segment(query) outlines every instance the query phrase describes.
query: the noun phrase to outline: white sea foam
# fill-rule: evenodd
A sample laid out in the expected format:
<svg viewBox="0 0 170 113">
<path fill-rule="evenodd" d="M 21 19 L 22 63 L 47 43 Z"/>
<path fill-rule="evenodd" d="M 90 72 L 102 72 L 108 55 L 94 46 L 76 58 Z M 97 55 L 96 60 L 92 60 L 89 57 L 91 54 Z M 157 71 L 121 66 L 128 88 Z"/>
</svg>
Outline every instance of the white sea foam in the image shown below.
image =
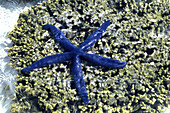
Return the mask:
<svg viewBox="0 0 170 113">
<path fill-rule="evenodd" d="M 25 10 L 30 7 L 29 6 L 25 6 L 23 7 L 15 2 L 9 2 L 11 3 L 5 2 L 7 3 L 0 1 L 0 15 L 1 13 L 0 20 L 0 112 L 3 113 L 11 113 L 10 106 L 12 103 L 12 96 L 15 96 L 15 87 L 14 83 L 16 78 L 17 71 L 12 68 L 8 65 L 8 63 L 9 59 L 7 50 L 12 46 L 12 42 L 11 41 L 8 37 L 8 33 L 12 30 L 14 29 L 14 24 L 18 23 L 17 22 L 18 17 L 21 11 Z"/>
</svg>

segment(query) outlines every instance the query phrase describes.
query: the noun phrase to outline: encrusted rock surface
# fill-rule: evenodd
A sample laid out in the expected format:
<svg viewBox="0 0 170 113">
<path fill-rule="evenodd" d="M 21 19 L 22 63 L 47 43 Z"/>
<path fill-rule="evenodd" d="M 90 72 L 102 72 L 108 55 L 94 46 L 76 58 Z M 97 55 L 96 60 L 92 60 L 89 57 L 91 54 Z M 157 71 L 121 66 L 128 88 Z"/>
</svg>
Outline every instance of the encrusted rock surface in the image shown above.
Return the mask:
<svg viewBox="0 0 170 113">
<path fill-rule="evenodd" d="M 45 113 L 56 112 L 56 113 L 61 112 L 67 113 L 72 112 L 91 112 L 100 113 L 105 112 L 109 113 L 148 112 L 162 112 L 168 105 L 168 100 L 170 103 L 170 55 L 169 20 L 169 12 L 168 1 L 164 0 L 149 2 L 135 2 L 135 0 L 115 0 L 115 2 L 108 0 L 49 0 L 34 6 L 30 9 L 20 14 L 19 18 L 14 30 L 10 32 L 8 36 L 13 42 L 13 46 L 8 50 L 10 58 L 9 65 L 17 70 L 18 70 L 16 86 L 16 90 L 17 94 L 11 107 L 13 113 L 22 112 L 20 113 L 37 111 Z M 38 60 L 46 56 L 61 53 L 64 51 L 57 42 L 56 43 L 48 31 L 42 30 L 42 25 L 46 24 L 50 24 L 54 25 L 63 31 L 68 39 L 75 45 L 79 45 L 81 43 L 106 20 L 110 20 L 112 22 L 102 37 L 87 53 L 95 53 L 105 57 L 122 60 L 128 62 L 126 68 L 120 69 L 116 69 L 97 67 L 82 60 L 82 68 L 88 94 L 90 100 L 88 105 L 84 105 L 76 91 L 73 79 L 70 73 L 69 63 L 48 66 L 40 69 L 35 69 L 27 74 L 21 74 L 20 70 Z"/>
</svg>

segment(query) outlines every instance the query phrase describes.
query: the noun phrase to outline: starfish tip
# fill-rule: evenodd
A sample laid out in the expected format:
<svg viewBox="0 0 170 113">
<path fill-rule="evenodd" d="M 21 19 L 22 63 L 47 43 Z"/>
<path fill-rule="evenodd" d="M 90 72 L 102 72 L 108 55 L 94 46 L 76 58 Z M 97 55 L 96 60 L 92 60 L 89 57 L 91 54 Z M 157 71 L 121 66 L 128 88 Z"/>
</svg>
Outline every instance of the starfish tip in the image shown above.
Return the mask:
<svg viewBox="0 0 170 113">
<path fill-rule="evenodd" d="M 126 61 L 121 61 L 122 65 L 122 67 L 125 67 L 127 63 Z"/>
<path fill-rule="evenodd" d="M 86 104 L 86 106 L 89 102 L 88 98 L 87 100 L 84 100 L 84 104 Z"/>
<path fill-rule="evenodd" d="M 29 72 L 26 68 L 25 68 L 21 70 L 22 73 Z"/>
<path fill-rule="evenodd" d="M 49 29 L 50 25 L 48 24 L 44 25 L 43 24 L 42 29 L 48 30 L 46 29 Z"/>
<path fill-rule="evenodd" d="M 108 20 L 105 22 L 110 24 L 110 20 Z"/>
</svg>

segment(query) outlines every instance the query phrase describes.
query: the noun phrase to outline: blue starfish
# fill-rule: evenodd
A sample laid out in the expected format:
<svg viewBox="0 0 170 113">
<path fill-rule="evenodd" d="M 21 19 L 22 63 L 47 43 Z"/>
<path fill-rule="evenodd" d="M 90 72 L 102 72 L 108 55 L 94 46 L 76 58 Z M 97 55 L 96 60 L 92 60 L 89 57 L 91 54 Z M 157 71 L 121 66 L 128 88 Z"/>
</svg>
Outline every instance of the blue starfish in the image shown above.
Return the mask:
<svg viewBox="0 0 170 113">
<path fill-rule="evenodd" d="M 67 52 L 54 55 L 48 56 L 39 60 L 35 62 L 31 65 L 21 70 L 23 72 L 28 72 L 36 68 L 40 68 L 48 65 L 61 63 L 72 60 L 72 64 L 71 68 L 75 84 L 78 91 L 81 97 L 85 104 L 88 104 L 89 101 L 87 92 L 84 79 L 83 80 L 83 75 L 81 67 L 81 62 L 80 58 L 81 58 L 98 66 L 110 67 L 115 68 L 123 68 L 126 64 L 126 62 L 108 58 L 103 57 L 96 54 L 89 54 L 84 52 L 94 45 L 106 30 L 110 23 L 110 20 L 109 20 L 104 23 L 94 32 L 80 45 L 77 47 L 76 47 L 65 37 L 63 32 L 56 28 L 55 26 L 47 24 L 42 26 L 42 29 L 48 30 L 51 31 L 51 32 L 55 39 Z"/>
</svg>

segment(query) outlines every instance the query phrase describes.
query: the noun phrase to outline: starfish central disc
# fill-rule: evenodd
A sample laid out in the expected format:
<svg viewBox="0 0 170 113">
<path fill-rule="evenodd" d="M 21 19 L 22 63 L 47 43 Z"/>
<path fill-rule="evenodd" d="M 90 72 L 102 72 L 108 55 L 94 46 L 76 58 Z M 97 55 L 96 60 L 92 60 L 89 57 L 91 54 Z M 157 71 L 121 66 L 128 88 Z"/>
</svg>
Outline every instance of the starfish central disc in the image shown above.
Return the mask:
<svg viewBox="0 0 170 113">
<path fill-rule="evenodd" d="M 74 48 L 71 52 L 74 56 L 80 55 L 84 55 L 86 53 L 84 52 L 78 47 Z"/>
</svg>

